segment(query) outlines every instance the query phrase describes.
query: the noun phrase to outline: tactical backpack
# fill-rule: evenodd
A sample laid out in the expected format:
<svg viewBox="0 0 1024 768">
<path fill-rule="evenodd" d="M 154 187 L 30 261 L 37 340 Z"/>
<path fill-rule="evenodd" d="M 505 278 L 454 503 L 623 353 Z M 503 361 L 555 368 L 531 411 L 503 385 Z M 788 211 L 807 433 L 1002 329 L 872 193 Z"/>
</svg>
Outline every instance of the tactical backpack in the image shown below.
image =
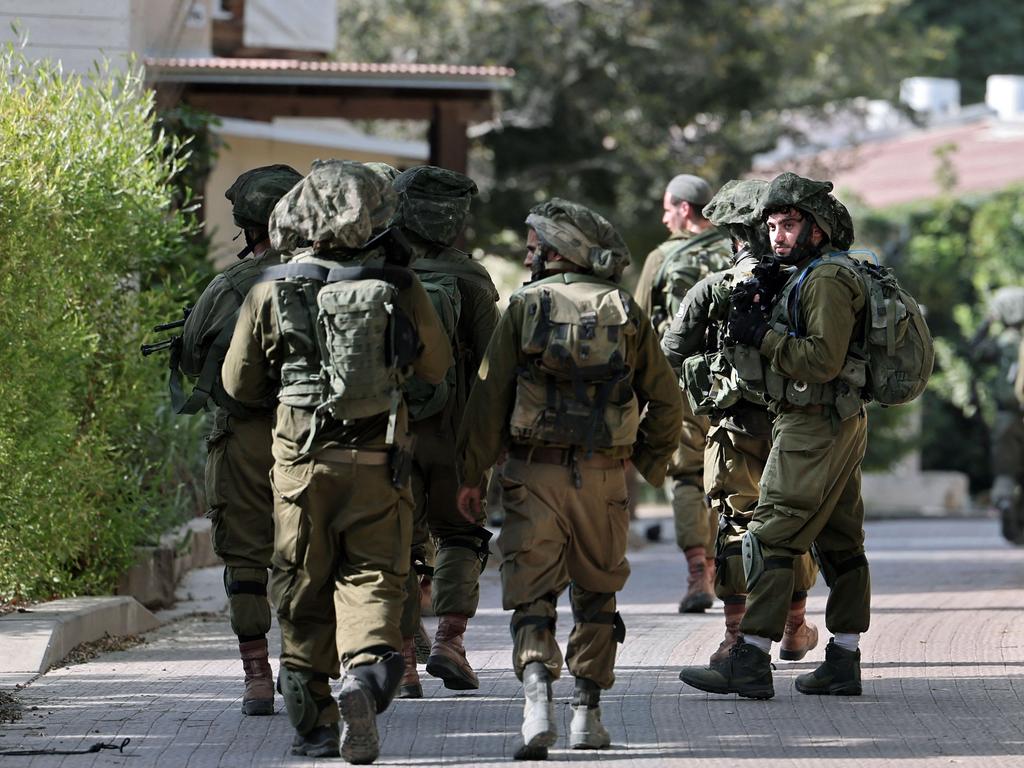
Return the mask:
<svg viewBox="0 0 1024 768">
<path fill-rule="evenodd" d="M 510 426 L 511 438 L 521 442 L 540 442 L 583 447 L 589 455 L 593 450 L 634 444 L 639 423 L 639 405 L 631 385 L 633 372 L 626 362 L 627 339 L 637 331 L 628 314 L 631 298 L 615 284 L 587 275 L 565 273 L 548 277 L 518 290 L 513 299 L 524 303 L 521 346 L 529 362 L 519 373 Z"/>
<path fill-rule="evenodd" d="M 390 265 L 344 265 L 316 260 L 306 260 L 273 267 L 265 272 L 263 280 L 273 280 L 272 304 L 284 348 L 279 401 L 286 405 L 313 411 L 313 421 L 304 451 L 311 446 L 319 419 L 325 415 L 344 422 L 390 412 L 388 443 L 394 439 L 394 417 L 401 399 L 402 384 L 420 344 L 412 325 L 397 306 L 398 291 L 411 285 L 412 275 L 407 269 Z"/>
<path fill-rule="evenodd" d="M 885 405 L 900 405 L 916 399 L 924 390 L 933 368 L 934 360 L 933 341 L 920 307 L 915 299 L 901 287 L 891 269 L 876 263 L 865 262 L 851 257 L 851 252 L 833 252 L 816 259 L 806 266 L 796 279 L 787 302 L 790 327 L 796 336 L 804 335 L 799 320 L 799 305 L 801 288 L 814 268 L 823 264 L 839 264 L 852 270 L 862 281 L 867 299 L 863 332 L 851 346 L 849 355 L 840 377 L 855 388 L 859 387 L 864 397 Z"/>
<path fill-rule="evenodd" d="M 414 375 L 406 380 L 404 386 L 410 421 L 418 421 L 428 418 L 442 411 L 457 388 L 457 362 L 459 355 L 458 324 L 460 319 L 462 300 L 457 277 L 451 274 L 433 271 L 415 262 L 413 268 L 427 293 L 452 347 L 454 361 L 439 384 L 430 384 Z"/>
<path fill-rule="evenodd" d="M 670 322 L 677 312 L 687 291 L 705 276 L 728 268 L 731 262 L 708 247 L 725 238 L 723 231 L 713 228 L 691 238 L 671 241 L 661 246 L 665 256 L 661 266 L 656 274 L 653 285 L 652 310 L 652 322 L 661 334 L 661 326 Z"/>
</svg>

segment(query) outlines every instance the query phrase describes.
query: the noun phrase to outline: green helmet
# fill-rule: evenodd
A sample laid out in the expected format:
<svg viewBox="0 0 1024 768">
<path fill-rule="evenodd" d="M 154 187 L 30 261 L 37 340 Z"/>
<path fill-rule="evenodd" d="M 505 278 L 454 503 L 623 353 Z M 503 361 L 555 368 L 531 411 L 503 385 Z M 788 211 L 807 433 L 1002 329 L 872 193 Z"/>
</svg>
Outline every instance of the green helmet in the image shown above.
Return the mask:
<svg viewBox="0 0 1024 768">
<path fill-rule="evenodd" d="M 397 168 L 387 163 L 378 161 L 365 162 L 366 167 L 370 169 L 387 180 L 388 182 L 392 182 L 400 173 Z"/>
<path fill-rule="evenodd" d="M 598 277 L 618 281 L 630 260 L 630 254 L 627 246 L 611 224 L 601 215 L 582 205 L 556 198 L 533 207 L 525 222 L 535 231 L 542 244 L 555 251 L 571 262 L 588 270 Z"/>
<path fill-rule="evenodd" d="M 471 178 L 457 172 L 433 166 L 418 166 L 399 174 L 394 180 L 393 185 L 397 195 L 397 204 L 392 223 L 430 242 L 450 246 L 463 230 L 473 196 L 477 194 L 477 186 Z"/>
<path fill-rule="evenodd" d="M 270 218 L 270 236 L 273 247 L 279 250 L 291 250 L 304 241 L 312 242 L 317 251 L 354 249 L 363 246 L 374 232 L 385 228 L 393 213 L 395 204 L 395 192 L 383 176 L 359 162 L 334 160 L 316 160 L 308 175 L 278 202 Z"/>
<path fill-rule="evenodd" d="M 748 244 L 752 251 L 759 254 L 770 250 L 766 233 L 762 224 L 762 198 L 769 185 L 767 181 L 759 179 L 730 180 L 716 193 L 702 211 L 703 215 L 716 227 L 727 229 L 733 237 Z"/>
<path fill-rule="evenodd" d="M 854 231 L 851 217 L 846 207 L 830 194 L 834 186 L 828 181 L 817 181 L 805 178 L 791 172 L 784 172 L 771 181 L 761 203 L 765 213 L 786 208 L 796 208 L 809 214 L 818 226 L 828 237 L 833 246 L 841 250 L 849 248 L 854 239 Z"/>
<path fill-rule="evenodd" d="M 1024 287 L 1018 286 L 1004 286 L 995 291 L 990 300 L 990 315 L 1004 325 L 1009 326 L 1015 326 L 1024 324 Z"/>
<path fill-rule="evenodd" d="M 302 179 L 301 174 L 290 166 L 281 164 L 276 164 L 252 169 L 240 175 L 225 193 L 225 197 L 232 203 L 232 216 L 236 225 L 245 229 L 266 229 L 272 212 L 277 202 Z"/>
</svg>

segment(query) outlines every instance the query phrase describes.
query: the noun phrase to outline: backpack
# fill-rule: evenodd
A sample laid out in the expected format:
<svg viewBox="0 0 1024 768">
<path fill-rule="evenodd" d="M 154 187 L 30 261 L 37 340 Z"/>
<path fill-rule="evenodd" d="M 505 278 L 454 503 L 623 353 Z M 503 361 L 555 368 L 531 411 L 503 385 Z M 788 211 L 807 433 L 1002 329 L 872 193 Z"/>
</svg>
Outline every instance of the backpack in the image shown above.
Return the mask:
<svg viewBox="0 0 1024 768">
<path fill-rule="evenodd" d="M 632 388 L 632 369 L 626 364 L 628 338 L 637 332 L 629 315 L 630 297 L 616 285 L 587 275 L 563 274 L 544 279 L 518 290 L 516 299 L 525 302 L 520 345 L 529 362 L 519 373 L 510 426 L 512 439 L 522 442 L 543 442 L 582 447 L 590 454 L 593 450 L 634 444 L 639 423 L 639 405 Z"/>
<path fill-rule="evenodd" d="M 419 278 L 440 320 L 452 347 L 454 361 L 439 384 L 430 384 L 414 375 L 405 380 L 404 387 L 410 420 L 414 422 L 428 418 L 442 411 L 457 388 L 458 336 L 457 332 L 461 313 L 462 299 L 457 277 L 451 274 L 415 268 L 415 262 L 413 268 Z"/>
<path fill-rule="evenodd" d="M 661 247 L 666 251 L 665 257 L 654 279 L 652 302 L 652 322 L 661 334 L 661 326 L 670 322 L 677 312 L 684 296 L 699 280 L 708 275 L 728 268 L 732 262 L 713 247 L 726 237 L 720 230 L 714 228 L 685 240 L 673 240 Z"/>
<path fill-rule="evenodd" d="M 802 335 L 799 320 L 799 300 L 801 287 L 816 266 L 826 263 L 838 263 L 850 269 L 861 279 L 867 297 L 863 334 L 851 345 L 850 354 L 854 362 L 862 361 L 866 369 L 861 391 L 864 396 L 886 406 L 908 403 L 917 398 L 924 390 L 934 366 L 933 341 L 920 307 L 914 297 L 901 287 L 893 271 L 888 267 L 851 258 L 849 251 L 828 254 L 812 261 L 797 278 L 788 307 L 791 328 L 798 336 Z"/>
<path fill-rule="evenodd" d="M 313 423 L 304 451 L 312 444 L 319 416 L 325 414 L 344 422 L 398 410 L 402 384 L 420 344 L 413 325 L 397 307 L 399 289 L 411 285 L 412 273 L 396 266 L 340 266 L 329 262 L 301 261 L 270 268 L 262 279 L 274 281 L 272 299 L 284 349 L 279 396 L 281 404 L 314 411 Z"/>
</svg>

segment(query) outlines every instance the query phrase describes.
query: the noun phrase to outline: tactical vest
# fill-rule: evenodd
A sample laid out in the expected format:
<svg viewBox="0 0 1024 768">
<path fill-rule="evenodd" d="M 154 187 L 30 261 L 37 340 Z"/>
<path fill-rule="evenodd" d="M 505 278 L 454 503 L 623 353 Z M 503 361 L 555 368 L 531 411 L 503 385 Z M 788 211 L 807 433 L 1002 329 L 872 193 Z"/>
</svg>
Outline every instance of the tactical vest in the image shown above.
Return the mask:
<svg viewBox="0 0 1024 768">
<path fill-rule="evenodd" d="M 311 446 L 318 422 L 325 414 L 342 423 L 390 412 L 388 442 L 393 441 L 395 416 L 401 397 L 401 386 L 418 351 L 419 341 L 412 325 L 397 306 L 398 291 L 412 284 L 413 275 L 406 269 L 389 265 L 348 265 L 312 258 L 306 258 L 266 270 L 263 280 L 273 280 L 272 304 L 283 346 L 279 399 L 285 405 L 311 411 L 313 423 L 304 451 Z"/>
<path fill-rule="evenodd" d="M 728 268 L 731 262 L 713 247 L 726 237 L 720 229 L 713 228 L 689 238 L 671 240 L 658 247 L 665 256 L 653 282 L 651 320 L 660 337 L 677 312 L 686 292 L 705 276 Z"/>
<path fill-rule="evenodd" d="M 513 297 L 523 304 L 523 324 L 521 330 L 521 348 L 527 362 L 518 373 L 515 400 L 510 421 L 511 438 L 518 442 L 580 447 L 589 453 L 634 444 L 639 424 L 639 405 L 632 387 L 633 372 L 628 363 L 628 349 L 637 330 L 629 315 L 631 297 L 617 285 L 589 275 L 566 273 L 546 278 L 519 289 Z"/>
</svg>

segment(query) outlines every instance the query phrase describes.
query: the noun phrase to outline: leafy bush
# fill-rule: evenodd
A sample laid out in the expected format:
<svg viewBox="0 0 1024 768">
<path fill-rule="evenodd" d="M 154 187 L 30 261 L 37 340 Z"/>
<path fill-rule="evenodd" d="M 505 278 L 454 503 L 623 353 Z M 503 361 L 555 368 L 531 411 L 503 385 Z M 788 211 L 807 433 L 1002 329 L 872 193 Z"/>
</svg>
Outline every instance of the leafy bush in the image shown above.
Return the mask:
<svg viewBox="0 0 1024 768">
<path fill-rule="evenodd" d="M 170 183 L 185 155 L 154 131 L 151 94 L 144 89 L 138 73 L 120 74 L 98 68 L 90 77 L 65 76 L 52 64 L 31 62 L 11 46 L 0 52 L 0 355 L 0 505 L 0 602 L 109 590 L 131 560 L 134 545 L 151 539 L 171 522 L 195 511 L 194 491 L 201 421 L 170 416 L 160 368 L 138 354 L 145 327 L 179 313 L 183 298 L 190 290 L 189 215 L 171 208 Z"/>
</svg>

